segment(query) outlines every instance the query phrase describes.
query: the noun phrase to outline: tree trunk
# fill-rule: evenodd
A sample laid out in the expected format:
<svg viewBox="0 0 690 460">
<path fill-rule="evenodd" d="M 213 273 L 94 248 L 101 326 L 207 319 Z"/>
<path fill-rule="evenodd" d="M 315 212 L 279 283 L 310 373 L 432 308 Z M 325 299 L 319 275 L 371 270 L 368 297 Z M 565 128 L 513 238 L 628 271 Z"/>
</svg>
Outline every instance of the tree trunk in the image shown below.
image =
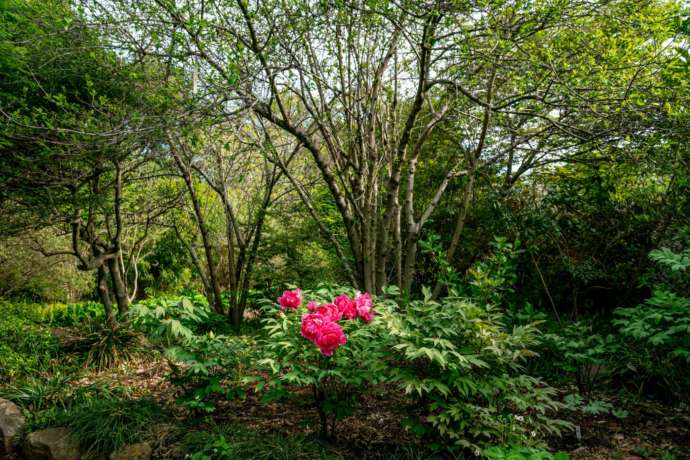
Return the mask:
<svg viewBox="0 0 690 460">
<path fill-rule="evenodd" d="M 211 290 L 212 298 L 208 299 L 216 312 L 220 314 L 224 314 L 224 308 L 222 300 L 222 296 L 214 262 L 210 239 L 208 232 L 208 228 L 203 215 L 200 202 L 196 193 L 189 168 L 185 166 L 175 149 L 171 149 L 172 155 L 186 184 L 191 199 L 198 228 L 202 239 L 208 272 L 208 280 Z"/>
<path fill-rule="evenodd" d="M 473 192 L 474 178 L 474 172 L 470 171 L 467 184 L 464 191 L 463 197 L 462 208 L 458 214 L 454 231 L 450 244 L 446 252 L 446 261 L 451 264 L 458 246 L 465 226 L 468 210 L 470 205 Z M 442 282 L 439 280 L 436 284 L 432 294 L 432 298 L 436 299 L 441 293 L 444 287 Z"/>
<path fill-rule="evenodd" d="M 110 258 L 107 263 L 108 265 L 108 270 L 112 281 L 116 302 L 118 306 L 118 316 L 121 320 L 129 310 L 129 299 L 127 294 L 125 282 L 123 278 L 123 274 L 118 263 L 117 258 Z"/>
<path fill-rule="evenodd" d="M 114 313 L 113 314 L 112 301 L 110 295 L 107 279 L 107 271 L 106 266 L 102 265 L 98 267 L 97 274 L 97 286 L 99 298 L 105 309 L 106 321 L 111 326 L 116 323 L 116 319 Z"/>
</svg>

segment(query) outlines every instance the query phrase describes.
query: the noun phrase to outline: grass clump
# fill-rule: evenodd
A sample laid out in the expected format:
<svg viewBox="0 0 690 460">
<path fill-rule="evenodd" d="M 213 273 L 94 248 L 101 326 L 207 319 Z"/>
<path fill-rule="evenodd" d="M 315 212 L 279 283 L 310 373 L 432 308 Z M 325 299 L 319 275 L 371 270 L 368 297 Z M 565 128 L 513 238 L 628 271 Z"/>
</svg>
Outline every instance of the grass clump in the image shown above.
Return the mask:
<svg viewBox="0 0 690 460">
<path fill-rule="evenodd" d="M 142 335 L 127 323 L 110 324 L 100 321 L 87 320 L 82 324 L 81 328 L 66 336 L 62 340 L 65 350 L 84 355 L 84 367 L 94 366 L 99 370 L 107 369 L 129 360 L 142 349 Z"/>
<path fill-rule="evenodd" d="M 152 424 L 164 420 L 168 413 L 153 400 L 148 398 L 138 399 L 125 399 L 105 398 L 90 400 L 75 407 L 64 416 L 63 422 L 72 429 L 83 450 L 89 454 L 105 458 L 112 452 L 119 449 L 128 444 L 140 442 L 145 435 L 149 431 Z"/>
</svg>

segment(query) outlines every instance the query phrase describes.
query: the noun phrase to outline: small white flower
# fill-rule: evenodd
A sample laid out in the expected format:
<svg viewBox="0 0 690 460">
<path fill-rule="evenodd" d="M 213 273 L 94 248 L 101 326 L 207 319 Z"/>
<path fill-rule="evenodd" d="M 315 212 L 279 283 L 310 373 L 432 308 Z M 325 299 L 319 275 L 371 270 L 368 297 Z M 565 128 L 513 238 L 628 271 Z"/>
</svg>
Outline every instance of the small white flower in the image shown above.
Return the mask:
<svg viewBox="0 0 690 460">
<path fill-rule="evenodd" d="M 531 437 L 536 437 L 536 433 L 537 434 L 535 431 L 531 431 L 530 433 Z"/>
</svg>

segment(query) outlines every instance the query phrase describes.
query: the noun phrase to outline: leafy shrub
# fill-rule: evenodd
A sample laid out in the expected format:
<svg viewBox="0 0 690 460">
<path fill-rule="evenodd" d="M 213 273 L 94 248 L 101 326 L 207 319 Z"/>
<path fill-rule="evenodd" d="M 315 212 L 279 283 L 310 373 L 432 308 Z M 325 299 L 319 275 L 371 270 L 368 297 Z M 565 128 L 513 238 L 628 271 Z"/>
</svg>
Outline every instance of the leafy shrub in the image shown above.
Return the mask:
<svg viewBox="0 0 690 460">
<path fill-rule="evenodd" d="M 549 417 L 549 413 L 562 407 L 553 399 L 555 391 L 540 380 L 521 373 L 524 360 L 534 355 L 531 349 L 537 345 L 538 330 L 534 324 L 517 327 L 508 332 L 502 325 L 503 314 L 494 306 L 481 307 L 465 299 L 453 296 L 437 301 L 431 300 L 431 293 L 425 288 L 423 300 L 409 302 L 404 311 L 391 301 L 387 301 L 391 310 L 383 315 L 383 320 L 393 338 L 396 364 L 392 371 L 394 378 L 406 392 L 417 399 L 417 405 L 422 411 L 419 432 L 428 423 L 443 437 L 478 454 L 488 445 L 498 443 L 503 445 L 538 444 L 545 434 L 558 434 L 567 424 Z"/>
<path fill-rule="evenodd" d="M 512 243 L 504 237 L 495 237 L 491 244 L 491 252 L 489 256 L 473 265 L 468 271 L 467 280 L 469 287 L 469 296 L 476 301 L 489 304 L 509 306 L 513 303 L 514 289 L 517 279 L 517 263 L 518 257 L 521 252 L 519 239 Z"/>
<path fill-rule="evenodd" d="M 66 350 L 84 355 L 84 367 L 95 365 L 98 370 L 107 369 L 129 359 L 142 348 L 142 336 L 127 323 L 121 323 L 109 324 L 103 321 L 85 321 L 78 330 L 74 329 L 62 339 L 63 346 Z"/>
<path fill-rule="evenodd" d="M 653 291 L 652 296 L 641 305 L 633 308 L 620 308 L 615 311 L 617 318 L 613 323 L 619 327 L 621 336 L 626 342 L 626 354 L 627 368 L 633 371 L 640 392 L 651 383 L 656 383 L 664 390 L 669 390 L 674 396 L 680 396 L 690 391 L 690 299 L 687 289 L 690 284 L 690 248 L 677 254 L 667 249 L 651 251 L 650 257 L 670 272 L 666 282 L 658 284 Z"/>
<path fill-rule="evenodd" d="M 268 383 L 270 397 L 285 395 L 284 384 L 311 388 L 315 406 L 320 416 L 321 434 L 326 437 L 333 437 L 336 419 L 351 414 L 358 395 L 365 390 L 367 385 L 381 382 L 385 377 L 382 371 L 384 351 L 379 319 L 372 317 L 371 302 L 369 295 L 353 294 L 356 300 L 342 293 L 354 294 L 351 290 L 328 287 L 323 287 L 315 291 L 304 292 L 304 296 L 311 300 L 306 308 L 302 305 L 301 292 L 286 299 L 287 291 L 280 300 L 283 310 L 279 310 L 274 303 L 269 303 L 264 313 L 266 339 L 264 343 L 265 358 L 258 362 L 270 372 Z M 312 320 L 323 321 L 323 329 L 315 332 L 309 329 Z M 373 321 L 366 323 L 356 318 L 363 316 Z M 261 382 L 256 386 L 260 391 L 266 383 Z M 331 314 L 337 315 L 329 320 L 322 318 Z M 355 308 L 354 317 L 348 308 Z M 362 308 L 369 308 L 366 314 Z"/>
<path fill-rule="evenodd" d="M 448 288 L 458 288 L 462 283 L 461 276 L 446 255 L 446 249 L 440 236 L 435 233 L 430 233 L 425 240 L 419 240 L 419 248 L 421 253 L 432 259 L 436 268 L 436 282 Z"/>
<path fill-rule="evenodd" d="M 165 355 L 171 365 L 172 371 L 172 382 L 184 389 L 184 395 L 178 399 L 178 403 L 187 408 L 204 412 L 211 412 L 215 411 L 215 405 L 208 399 L 212 396 L 221 396 L 227 399 L 231 399 L 244 394 L 239 385 L 239 366 L 242 361 L 244 351 L 250 347 L 249 341 L 238 338 L 223 336 L 218 336 L 212 333 L 199 336 L 192 336 L 180 344 L 166 349 Z"/>
<path fill-rule="evenodd" d="M 625 410 L 616 408 L 609 402 L 601 400 L 595 400 L 585 401 L 580 394 L 569 394 L 564 397 L 565 407 L 569 410 L 581 413 L 587 415 L 611 414 L 612 415 L 619 418 L 625 418 L 630 414 Z"/>
<path fill-rule="evenodd" d="M 133 324 L 147 333 L 149 337 L 156 341 L 169 345 L 183 341 L 190 338 L 214 315 L 203 296 L 185 297 L 168 299 L 164 298 L 153 298 L 134 305 L 130 308 L 129 315 Z"/>
<path fill-rule="evenodd" d="M 539 449 L 531 447 L 515 447 L 517 446 L 505 447 L 496 446 L 485 449 L 482 454 L 490 460 L 568 460 L 569 456 L 564 452 L 559 452 L 555 454 Z"/>
<path fill-rule="evenodd" d="M 162 421 L 167 414 L 156 402 L 150 399 L 132 399 L 101 398 L 90 400 L 73 408 L 73 410 L 66 414 L 62 421 L 72 429 L 85 452 L 97 455 L 103 458 L 112 452 L 128 444 L 140 441 L 153 423 Z"/>
<path fill-rule="evenodd" d="M 593 324 L 582 321 L 557 326 L 557 331 L 544 334 L 539 349 L 541 356 L 539 360 L 546 368 L 540 370 L 555 379 L 562 379 L 566 377 L 570 382 L 575 381 L 580 394 L 589 399 L 593 391 L 607 383 L 616 372 L 618 365 L 620 346 L 620 339 L 612 334 L 603 335 L 599 333 L 595 333 Z"/>
<path fill-rule="evenodd" d="M 238 387 L 238 370 L 243 351 L 249 348 L 249 344 L 242 338 L 216 334 L 211 330 L 217 328 L 224 329 L 228 322 L 227 318 L 212 311 L 203 295 L 190 295 L 172 299 L 158 298 L 150 299 L 133 306 L 130 311 L 130 317 L 135 325 L 147 333 L 151 339 L 165 347 L 164 355 L 172 368 L 171 381 L 182 389 L 183 394 L 178 400 L 179 405 L 195 411 L 210 412 L 215 411 L 215 404 L 210 400 L 214 397 L 233 398 L 244 394 Z"/>
</svg>

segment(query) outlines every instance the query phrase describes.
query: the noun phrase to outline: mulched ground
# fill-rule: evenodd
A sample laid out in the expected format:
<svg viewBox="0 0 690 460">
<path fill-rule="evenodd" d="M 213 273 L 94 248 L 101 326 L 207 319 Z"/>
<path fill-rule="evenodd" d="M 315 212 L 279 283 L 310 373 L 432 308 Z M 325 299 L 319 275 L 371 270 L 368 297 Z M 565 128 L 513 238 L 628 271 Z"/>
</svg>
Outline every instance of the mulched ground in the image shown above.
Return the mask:
<svg viewBox="0 0 690 460">
<path fill-rule="evenodd" d="M 564 433 L 564 437 L 553 441 L 552 446 L 568 451 L 572 460 L 598 459 L 605 460 L 633 460 L 650 459 L 675 460 L 690 459 L 690 408 L 686 403 L 670 406 L 647 400 L 628 400 L 622 401 L 608 395 L 597 395 L 597 399 L 607 399 L 616 407 L 625 409 L 630 414 L 622 419 L 609 414 L 586 415 L 569 412 L 562 413 L 561 417 L 580 427 L 580 440 L 577 439 L 576 432 Z"/>
<path fill-rule="evenodd" d="M 575 431 L 564 433 L 562 438 L 549 440 L 553 450 L 566 450 L 572 460 L 639 460 L 646 459 L 677 460 L 690 459 L 690 406 L 682 403 L 674 407 L 647 400 L 621 401 L 609 395 L 597 395 L 597 399 L 607 400 L 616 407 L 630 412 L 627 417 L 617 418 L 611 415 L 586 415 L 579 412 L 564 411 L 558 416 L 580 427 L 580 440 Z M 372 387 L 362 399 L 353 415 L 339 420 L 336 430 L 337 444 L 347 452 L 384 452 L 401 446 L 418 442 L 415 436 L 401 427 L 400 421 L 407 402 L 401 393 L 390 388 Z M 244 399 L 216 401 L 217 409 L 212 416 L 216 422 L 239 424 L 258 430 L 289 436 L 297 433 L 308 436 L 318 431 L 318 415 L 310 404 L 311 396 L 306 389 L 296 388 L 291 390 L 288 399 L 266 404 L 259 401 L 259 396 L 250 391 Z M 165 375 L 170 371 L 166 361 L 160 357 L 149 356 L 145 359 L 132 361 L 117 368 L 83 378 L 75 383 L 81 385 L 110 383 L 131 388 L 134 397 L 152 396 L 170 408 L 179 420 L 193 415 L 174 404 L 180 388 L 171 385 Z M 152 433 L 158 453 L 173 451 L 175 447 L 166 444 L 174 441 L 175 424 L 160 424 Z"/>
</svg>

